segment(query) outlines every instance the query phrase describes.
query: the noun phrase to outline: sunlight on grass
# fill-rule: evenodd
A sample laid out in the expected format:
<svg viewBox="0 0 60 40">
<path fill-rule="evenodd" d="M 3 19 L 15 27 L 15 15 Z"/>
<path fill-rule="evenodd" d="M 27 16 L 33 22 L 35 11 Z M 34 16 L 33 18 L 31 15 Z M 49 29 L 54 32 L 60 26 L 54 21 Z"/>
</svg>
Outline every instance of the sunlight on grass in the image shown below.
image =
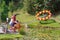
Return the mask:
<svg viewBox="0 0 60 40">
<path fill-rule="evenodd" d="M 11 38 L 22 37 L 22 35 L 18 34 L 0 34 L 0 39 L 7 38 Z"/>
</svg>

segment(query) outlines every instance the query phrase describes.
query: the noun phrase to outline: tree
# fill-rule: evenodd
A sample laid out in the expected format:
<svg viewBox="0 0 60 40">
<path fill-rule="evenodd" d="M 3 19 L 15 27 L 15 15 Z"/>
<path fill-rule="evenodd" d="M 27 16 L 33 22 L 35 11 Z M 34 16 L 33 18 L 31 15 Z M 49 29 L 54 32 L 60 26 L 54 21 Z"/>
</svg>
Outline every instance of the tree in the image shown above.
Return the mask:
<svg viewBox="0 0 60 40">
<path fill-rule="evenodd" d="M 30 2 L 28 3 L 30 3 L 29 7 L 30 9 L 28 11 L 29 13 L 35 15 L 33 14 L 37 14 L 35 13 L 43 10 L 50 10 L 54 15 L 53 11 L 54 13 L 56 9 L 59 9 L 56 4 L 56 2 L 57 4 L 59 0 L 42 0 L 44 1 L 40 0 L 30 0 Z"/>
<path fill-rule="evenodd" d="M 0 23 L 1 21 L 2 12 L 4 12 L 5 2 L 6 1 L 0 0 L 1 1 L 0 4 Z"/>
<path fill-rule="evenodd" d="M 0 9 L 1 16 L 0 17 L 1 21 L 6 21 L 6 19 L 8 16 L 8 7 L 6 5 L 4 0 L 1 2 Z"/>
</svg>

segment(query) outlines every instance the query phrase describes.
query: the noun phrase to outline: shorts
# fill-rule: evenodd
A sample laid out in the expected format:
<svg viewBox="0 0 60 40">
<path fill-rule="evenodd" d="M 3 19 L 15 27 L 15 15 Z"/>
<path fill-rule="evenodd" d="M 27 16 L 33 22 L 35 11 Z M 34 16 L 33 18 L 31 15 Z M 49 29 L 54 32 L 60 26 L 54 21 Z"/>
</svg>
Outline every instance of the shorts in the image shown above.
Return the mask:
<svg viewBox="0 0 60 40">
<path fill-rule="evenodd" d="M 14 22 L 10 22 L 9 25 L 13 27 L 15 23 Z"/>
</svg>

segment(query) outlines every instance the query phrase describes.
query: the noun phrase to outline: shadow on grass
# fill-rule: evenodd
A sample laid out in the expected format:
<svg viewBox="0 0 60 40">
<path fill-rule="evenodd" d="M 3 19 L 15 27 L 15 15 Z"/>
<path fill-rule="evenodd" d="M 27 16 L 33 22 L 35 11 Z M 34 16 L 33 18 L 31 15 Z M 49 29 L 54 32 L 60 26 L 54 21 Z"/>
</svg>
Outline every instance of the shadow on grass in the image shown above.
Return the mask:
<svg viewBox="0 0 60 40">
<path fill-rule="evenodd" d="M 52 19 L 49 19 L 44 21 L 42 20 L 39 22 L 42 24 L 47 24 L 56 23 L 56 21 Z"/>
</svg>

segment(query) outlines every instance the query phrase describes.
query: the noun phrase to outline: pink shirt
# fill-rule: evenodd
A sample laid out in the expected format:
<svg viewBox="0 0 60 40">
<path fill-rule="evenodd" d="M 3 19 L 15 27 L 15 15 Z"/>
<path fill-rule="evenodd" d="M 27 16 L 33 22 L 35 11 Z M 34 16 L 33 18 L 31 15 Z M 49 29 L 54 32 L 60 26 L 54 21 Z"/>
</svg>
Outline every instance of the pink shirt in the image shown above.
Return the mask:
<svg viewBox="0 0 60 40">
<path fill-rule="evenodd" d="M 14 22 L 15 20 L 16 22 L 16 16 L 12 16 L 11 20 L 12 18 Z"/>
</svg>

